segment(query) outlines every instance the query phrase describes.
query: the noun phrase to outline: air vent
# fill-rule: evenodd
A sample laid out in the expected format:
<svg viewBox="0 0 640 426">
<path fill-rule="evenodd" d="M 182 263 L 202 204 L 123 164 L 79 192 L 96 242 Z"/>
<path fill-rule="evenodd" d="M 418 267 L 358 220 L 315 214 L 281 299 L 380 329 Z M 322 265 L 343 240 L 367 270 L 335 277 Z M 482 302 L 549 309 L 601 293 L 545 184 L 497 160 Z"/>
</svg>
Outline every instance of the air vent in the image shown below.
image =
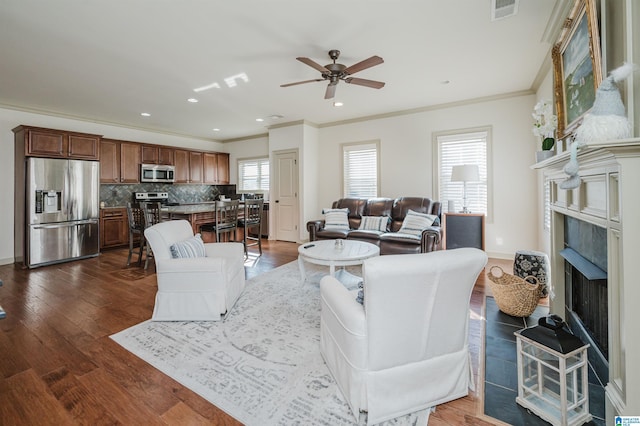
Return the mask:
<svg viewBox="0 0 640 426">
<path fill-rule="evenodd" d="M 517 14 L 518 8 L 518 4 L 519 0 L 491 0 L 491 20 L 493 21 L 513 16 Z"/>
</svg>

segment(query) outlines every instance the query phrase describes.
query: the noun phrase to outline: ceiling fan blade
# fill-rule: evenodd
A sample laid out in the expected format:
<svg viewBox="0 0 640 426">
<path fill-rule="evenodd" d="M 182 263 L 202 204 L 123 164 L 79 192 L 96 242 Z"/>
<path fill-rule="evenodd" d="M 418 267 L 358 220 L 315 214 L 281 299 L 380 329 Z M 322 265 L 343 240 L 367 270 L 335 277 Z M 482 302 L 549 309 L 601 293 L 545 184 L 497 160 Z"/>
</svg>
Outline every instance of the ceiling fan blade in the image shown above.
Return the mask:
<svg viewBox="0 0 640 426">
<path fill-rule="evenodd" d="M 384 59 L 378 56 L 373 56 L 369 58 L 348 67 L 344 71 L 344 73 L 349 74 L 353 74 L 363 70 L 383 63 Z"/>
<path fill-rule="evenodd" d="M 304 57 L 297 57 L 296 59 L 301 62 L 321 72 L 322 73 L 331 73 L 328 69 L 312 60 L 308 58 Z"/>
<path fill-rule="evenodd" d="M 383 82 L 371 80 L 358 78 L 349 77 L 344 80 L 347 83 L 359 85 L 377 89 L 379 89 L 385 86 L 385 83 Z"/>
<path fill-rule="evenodd" d="M 329 99 L 334 98 L 337 85 L 337 82 L 333 82 L 329 83 L 326 90 L 324 99 Z"/>
<path fill-rule="evenodd" d="M 323 80 L 325 79 L 310 79 L 312 80 L 308 80 L 290 83 L 280 85 L 280 87 L 287 87 L 302 84 L 313 82 L 325 81 Z"/>
</svg>

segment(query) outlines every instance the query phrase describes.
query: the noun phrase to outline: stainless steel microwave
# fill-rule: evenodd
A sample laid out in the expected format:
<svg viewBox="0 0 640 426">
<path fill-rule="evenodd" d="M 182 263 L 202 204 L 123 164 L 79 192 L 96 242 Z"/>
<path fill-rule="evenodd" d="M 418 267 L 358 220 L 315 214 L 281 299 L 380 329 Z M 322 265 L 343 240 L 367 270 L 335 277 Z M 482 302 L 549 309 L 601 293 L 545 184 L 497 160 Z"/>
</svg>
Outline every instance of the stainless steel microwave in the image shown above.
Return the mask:
<svg viewBox="0 0 640 426">
<path fill-rule="evenodd" d="M 150 182 L 173 183 L 175 180 L 175 166 L 169 165 L 142 164 L 141 169 L 140 182 Z"/>
</svg>

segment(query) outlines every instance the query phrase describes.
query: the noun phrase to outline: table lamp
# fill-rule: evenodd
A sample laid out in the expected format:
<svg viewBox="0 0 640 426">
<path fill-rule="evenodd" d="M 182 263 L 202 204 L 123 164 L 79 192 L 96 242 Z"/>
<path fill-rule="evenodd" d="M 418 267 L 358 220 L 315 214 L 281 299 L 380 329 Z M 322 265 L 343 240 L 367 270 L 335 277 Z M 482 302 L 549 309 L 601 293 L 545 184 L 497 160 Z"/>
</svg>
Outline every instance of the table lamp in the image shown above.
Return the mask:
<svg viewBox="0 0 640 426">
<path fill-rule="evenodd" d="M 462 165 L 457 165 L 452 167 L 452 171 L 451 182 L 463 182 L 464 186 L 463 193 L 463 209 L 460 213 L 471 213 L 468 209 L 467 202 L 467 182 L 475 182 L 479 181 L 479 169 L 477 165 L 473 164 L 466 164 Z"/>
</svg>

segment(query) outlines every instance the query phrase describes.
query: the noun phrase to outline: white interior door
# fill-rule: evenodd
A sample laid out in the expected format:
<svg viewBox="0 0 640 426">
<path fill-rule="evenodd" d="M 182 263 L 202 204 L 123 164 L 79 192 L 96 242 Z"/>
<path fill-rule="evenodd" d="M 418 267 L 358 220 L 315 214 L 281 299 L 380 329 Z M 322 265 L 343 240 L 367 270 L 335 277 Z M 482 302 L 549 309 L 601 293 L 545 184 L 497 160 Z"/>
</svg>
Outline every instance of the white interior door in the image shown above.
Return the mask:
<svg viewBox="0 0 640 426">
<path fill-rule="evenodd" d="M 283 151 L 275 153 L 274 162 L 274 197 L 271 198 L 270 207 L 275 215 L 275 236 L 276 240 L 296 242 L 299 240 L 299 231 L 298 227 L 299 219 L 298 192 L 298 151 Z"/>
</svg>

